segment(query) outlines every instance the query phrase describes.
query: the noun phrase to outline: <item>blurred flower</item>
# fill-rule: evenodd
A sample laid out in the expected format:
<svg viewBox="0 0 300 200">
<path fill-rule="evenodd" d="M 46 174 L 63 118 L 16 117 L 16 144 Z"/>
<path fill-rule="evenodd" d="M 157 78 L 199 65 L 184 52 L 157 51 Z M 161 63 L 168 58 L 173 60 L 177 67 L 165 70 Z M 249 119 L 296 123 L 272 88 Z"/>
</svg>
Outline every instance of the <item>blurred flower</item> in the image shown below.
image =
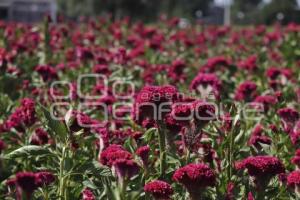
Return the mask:
<svg viewBox="0 0 300 200">
<path fill-rule="evenodd" d="M 150 193 L 154 198 L 156 200 L 169 200 L 172 198 L 170 197 L 173 193 L 173 190 L 171 186 L 167 183 L 163 181 L 159 180 L 155 180 L 148 183 L 144 186 L 144 190 L 146 193 Z"/>
</svg>

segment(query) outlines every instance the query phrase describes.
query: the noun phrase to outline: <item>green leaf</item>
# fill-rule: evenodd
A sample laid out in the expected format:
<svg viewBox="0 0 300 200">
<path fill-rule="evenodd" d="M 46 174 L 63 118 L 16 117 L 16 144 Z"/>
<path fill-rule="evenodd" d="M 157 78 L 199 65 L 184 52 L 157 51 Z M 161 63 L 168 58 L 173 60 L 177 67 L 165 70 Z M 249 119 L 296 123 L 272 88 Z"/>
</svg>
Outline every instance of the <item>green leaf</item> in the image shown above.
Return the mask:
<svg viewBox="0 0 300 200">
<path fill-rule="evenodd" d="M 157 130 L 157 128 L 151 128 L 147 130 L 142 137 L 145 141 L 146 142 L 148 143 L 149 142 L 155 137 L 155 134 Z"/>
<path fill-rule="evenodd" d="M 44 106 L 40 105 L 40 107 L 46 120 L 46 124 L 51 130 L 52 131 L 57 135 L 58 135 L 61 140 L 66 140 L 67 135 L 68 131 L 64 123 L 60 121 L 53 119 L 53 116 L 52 118 L 51 114 Z M 42 118 L 41 120 L 43 121 Z"/>
<path fill-rule="evenodd" d="M 27 145 L 29 146 L 24 146 L 20 148 L 13 151 L 6 155 L 5 156 L 6 159 L 13 159 L 23 157 L 23 158 L 27 158 L 29 156 L 42 156 L 51 155 L 51 152 L 47 149 L 41 146 L 33 145 Z"/>
</svg>

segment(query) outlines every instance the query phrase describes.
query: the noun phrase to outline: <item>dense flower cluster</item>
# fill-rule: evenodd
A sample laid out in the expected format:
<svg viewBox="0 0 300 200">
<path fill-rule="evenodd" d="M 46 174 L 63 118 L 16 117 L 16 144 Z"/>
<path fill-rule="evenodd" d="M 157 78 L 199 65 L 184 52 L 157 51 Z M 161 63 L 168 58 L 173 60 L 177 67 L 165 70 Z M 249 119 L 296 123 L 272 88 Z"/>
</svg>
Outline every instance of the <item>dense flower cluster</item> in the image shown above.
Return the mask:
<svg viewBox="0 0 300 200">
<path fill-rule="evenodd" d="M 171 186 L 167 183 L 163 181 L 159 180 L 155 180 L 155 181 L 150 182 L 145 185 L 144 187 L 144 191 L 153 195 L 153 197 L 157 200 L 165 200 L 172 199 L 169 197 L 173 194 L 173 190 Z"/>
<path fill-rule="evenodd" d="M 180 183 L 181 184 L 192 194 L 201 192 L 204 188 L 210 186 L 214 186 L 216 181 L 216 177 L 215 172 L 206 165 L 201 163 L 199 164 L 189 164 L 183 167 L 176 170 L 173 175 L 173 180 Z"/>
</svg>

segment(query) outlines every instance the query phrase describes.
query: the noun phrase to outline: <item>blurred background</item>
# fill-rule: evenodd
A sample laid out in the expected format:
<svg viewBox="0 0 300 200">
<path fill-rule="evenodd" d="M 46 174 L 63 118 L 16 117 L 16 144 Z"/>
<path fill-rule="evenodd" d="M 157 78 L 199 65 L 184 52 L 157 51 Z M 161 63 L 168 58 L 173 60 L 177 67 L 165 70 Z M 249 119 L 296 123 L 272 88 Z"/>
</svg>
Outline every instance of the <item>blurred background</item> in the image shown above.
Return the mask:
<svg viewBox="0 0 300 200">
<path fill-rule="evenodd" d="M 161 15 L 164 14 L 169 17 L 175 16 L 180 18 L 189 22 L 198 21 L 209 24 L 236 24 L 240 25 L 257 24 L 271 24 L 277 22 L 284 24 L 291 22 L 300 22 L 300 0 L 0 0 L 0 19 L 9 21 L 36 22 L 42 20 L 45 13 L 49 14 L 56 20 L 58 15 L 73 20 L 78 20 L 80 16 L 86 16 L 90 17 L 107 15 L 114 19 L 121 19 L 128 15 L 131 20 L 147 22 L 158 20 Z"/>
</svg>

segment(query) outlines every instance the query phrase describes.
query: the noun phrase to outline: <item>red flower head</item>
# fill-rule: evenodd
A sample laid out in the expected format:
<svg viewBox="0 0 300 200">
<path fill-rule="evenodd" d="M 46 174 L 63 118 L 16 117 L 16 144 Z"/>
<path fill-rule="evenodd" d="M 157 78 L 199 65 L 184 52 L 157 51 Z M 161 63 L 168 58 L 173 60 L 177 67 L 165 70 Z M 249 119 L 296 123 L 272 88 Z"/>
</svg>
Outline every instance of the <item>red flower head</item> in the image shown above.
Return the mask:
<svg viewBox="0 0 300 200">
<path fill-rule="evenodd" d="M 101 154 L 100 157 L 100 161 L 103 165 L 112 166 L 116 160 L 121 159 L 128 159 L 128 160 L 132 159 L 132 155 L 127 151 L 122 148 L 122 146 L 118 145 L 111 145 L 105 149 Z"/>
<path fill-rule="evenodd" d="M 94 195 L 91 190 L 90 190 L 86 188 L 86 190 L 85 188 L 83 192 L 82 190 L 82 200 L 95 200 L 96 199 Z"/>
<path fill-rule="evenodd" d="M 193 80 L 191 84 L 190 85 L 190 90 L 195 90 L 201 94 L 205 93 L 208 95 L 211 91 L 218 99 L 221 88 L 221 82 L 215 74 L 211 73 L 199 73 Z"/>
<path fill-rule="evenodd" d="M 241 170 L 247 169 L 249 175 L 255 177 L 259 180 L 264 180 L 262 179 L 270 178 L 278 174 L 283 173 L 284 173 L 285 169 L 282 163 L 278 158 L 270 156 L 251 156 L 241 161 L 236 164 L 236 169 Z"/>
<path fill-rule="evenodd" d="M 139 125 L 140 124 L 146 119 L 152 120 L 163 120 L 159 118 L 164 116 L 169 112 L 159 113 L 162 109 L 167 111 L 170 107 L 172 102 L 177 98 L 178 94 L 178 93 L 177 89 L 173 86 L 145 86 L 138 94 L 135 100 L 135 102 L 133 116 Z M 159 108 L 160 105 L 162 105 L 160 109 Z M 162 114 L 162 116 L 159 115 Z"/>
<path fill-rule="evenodd" d="M 167 200 L 172 199 L 169 197 L 173 194 L 173 190 L 171 186 L 167 183 L 163 181 L 157 180 L 147 183 L 144 187 L 144 191 L 147 193 L 150 193 L 154 198 L 156 200 Z"/>
<path fill-rule="evenodd" d="M 121 158 L 114 161 L 113 166 L 119 179 L 122 180 L 125 178 L 129 179 L 135 175 L 138 174 L 139 171 L 139 167 L 135 161 L 128 159 Z"/>
<path fill-rule="evenodd" d="M 289 187 L 291 187 L 300 186 L 300 170 L 298 170 L 291 172 L 287 177 L 287 183 Z"/>
<path fill-rule="evenodd" d="M 17 186 L 18 186 L 23 190 L 21 191 L 25 192 L 29 200 L 30 197 L 37 188 L 38 187 L 36 181 L 36 175 L 34 173 L 30 172 L 20 172 L 16 174 L 16 180 Z"/>
<path fill-rule="evenodd" d="M 251 55 L 251 56 L 244 60 L 239 63 L 238 66 L 243 69 L 250 71 L 253 71 L 257 69 L 257 63 L 256 65 L 257 60 L 257 56 L 255 55 Z"/>
<path fill-rule="evenodd" d="M 297 150 L 296 151 L 295 155 L 291 160 L 291 162 L 296 165 L 299 170 L 300 166 L 300 149 L 299 149 Z"/>
<path fill-rule="evenodd" d="M 31 140 L 31 144 L 38 145 L 43 145 L 48 143 L 49 139 L 48 133 L 41 128 L 39 128 L 35 130 L 35 134 L 32 136 Z"/>
<path fill-rule="evenodd" d="M 141 158 L 143 163 L 145 166 L 147 165 L 149 156 L 150 148 L 149 146 L 141 146 L 143 147 L 139 147 L 136 151 L 136 154 Z"/>
<path fill-rule="evenodd" d="M 198 192 L 209 186 L 214 186 L 215 184 L 216 179 L 214 171 L 211 169 L 205 164 L 189 164 L 181 168 L 177 169 L 173 175 L 173 180 L 182 184 L 189 192 L 191 194 L 200 193 Z"/>
<path fill-rule="evenodd" d="M 170 77 L 171 78 L 175 81 L 177 81 L 181 80 L 185 78 L 185 74 L 184 76 L 183 71 L 186 67 L 186 65 L 184 61 L 180 59 L 176 59 L 178 60 L 174 60 L 171 65 L 169 69 L 168 74 Z"/>
<path fill-rule="evenodd" d="M 54 79 L 57 79 L 58 77 L 57 73 L 54 67 L 53 67 L 46 65 L 40 65 L 36 67 L 35 70 L 37 72 L 42 76 L 42 78 L 46 83 L 46 81 L 50 81 Z"/>
<path fill-rule="evenodd" d="M 215 105 L 211 103 L 200 100 L 195 100 L 192 105 L 194 112 L 194 120 L 197 126 L 203 127 L 206 124 L 210 121 L 216 119 L 216 112 Z"/>
<path fill-rule="evenodd" d="M 229 65 L 230 64 L 229 60 L 222 56 L 215 56 L 217 57 L 213 57 L 208 59 L 206 64 L 200 68 L 200 71 L 203 72 L 210 72 L 208 73 L 214 72 L 217 68 L 218 67 L 222 67 L 226 66 L 225 67 Z"/>
<path fill-rule="evenodd" d="M 246 81 L 239 85 L 235 93 L 235 99 L 239 101 L 244 101 L 248 102 L 253 100 L 256 96 L 257 85 L 254 82 L 250 81 Z"/>
<path fill-rule="evenodd" d="M 300 119 L 300 117 L 299 113 L 295 110 L 291 108 L 282 108 L 277 111 L 277 113 L 280 117 L 282 121 L 284 130 L 288 133 L 290 133 L 298 120 Z"/>
<path fill-rule="evenodd" d="M 55 177 L 51 172 L 43 171 L 44 172 L 39 172 L 35 174 L 36 176 L 36 184 L 39 186 L 45 186 L 49 185 L 55 181 Z"/>
<path fill-rule="evenodd" d="M 258 105 L 254 104 L 254 108 L 255 107 L 258 109 L 260 109 L 266 112 L 268 111 L 270 107 L 274 105 L 278 102 L 276 97 L 269 95 L 265 95 L 261 96 L 257 96 L 254 101 L 254 103 L 258 103 Z M 262 105 L 259 105 L 260 104 Z"/>
<path fill-rule="evenodd" d="M 251 136 L 249 140 L 249 145 L 253 145 L 258 148 L 260 147 L 260 143 L 270 145 L 272 142 L 271 138 L 263 135 L 264 131 L 263 126 L 259 124 L 257 125 L 256 125 L 252 132 Z"/>
</svg>

